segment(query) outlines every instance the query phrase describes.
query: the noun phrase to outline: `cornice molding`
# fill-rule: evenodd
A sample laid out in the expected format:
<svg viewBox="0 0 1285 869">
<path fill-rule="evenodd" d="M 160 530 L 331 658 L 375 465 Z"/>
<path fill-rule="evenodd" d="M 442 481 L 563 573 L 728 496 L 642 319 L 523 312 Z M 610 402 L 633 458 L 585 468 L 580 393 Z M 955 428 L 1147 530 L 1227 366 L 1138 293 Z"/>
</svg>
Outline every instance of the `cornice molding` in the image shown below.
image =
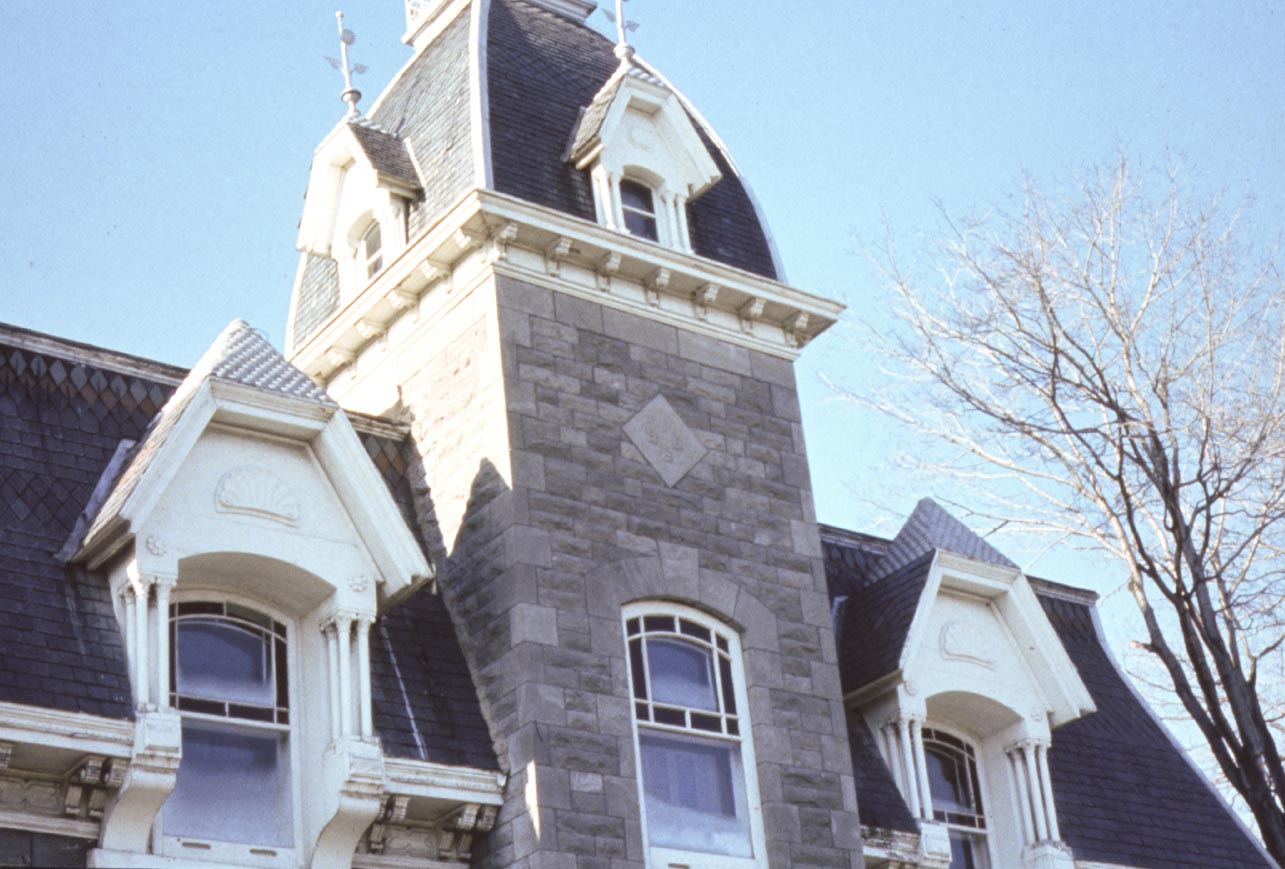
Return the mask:
<svg viewBox="0 0 1285 869">
<path fill-rule="evenodd" d="M 0 741 L 67 748 L 87 753 L 120 758 L 130 757 L 134 739 L 135 722 L 0 701 Z"/>
<path fill-rule="evenodd" d="M 428 313 L 465 283 L 477 284 L 478 272 L 503 274 L 773 355 L 793 360 L 805 345 L 835 322 L 844 308 L 843 304 L 713 260 L 668 248 L 493 191 L 475 189 L 461 196 L 433 226 L 412 241 L 372 282 L 331 317 L 329 322 L 293 351 L 290 361 L 324 384 L 372 345 L 385 341 L 388 328 L 400 317 Z"/>
<path fill-rule="evenodd" d="M 384 768 L 388 789 L 391 793 L 465 801 L 497 806 L 502 804 L 505 776 L 501 773 L 466 767 L 457 767 L 409 759 L 385 757 Z"/>
</svg>

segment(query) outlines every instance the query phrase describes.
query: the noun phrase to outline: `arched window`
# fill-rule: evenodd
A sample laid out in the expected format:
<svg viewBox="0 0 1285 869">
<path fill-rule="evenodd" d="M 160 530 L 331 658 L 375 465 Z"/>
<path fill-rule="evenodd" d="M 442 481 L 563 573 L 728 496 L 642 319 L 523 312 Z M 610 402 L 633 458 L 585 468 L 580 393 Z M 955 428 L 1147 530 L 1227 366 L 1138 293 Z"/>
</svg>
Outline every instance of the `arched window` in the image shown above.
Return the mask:
<svg viewBox="0 0 1285 869">
<path fill-rule="evenodd" d="M 659 233 L 654 190 L 642 183 L 628 178 L 620 181 L 621 206 L 626 230 L 632 235 L 653 241 L 659 241 Z"/>
<path fill-rule="evenodd" d="M 951 869 L 986 869 L 990 865 L 987 853 L 985 814 L 975 752 L 973 746 L 948 733 L 926 727 L 921 731 L 934 819 L 948 826 L 951 844 Z"/>
<path fill-rule="evenodd" d="M 747 759 L 747 733 L 743 702 L 738 702 L 740 663 L 734 637 L 695 611 L 635 608 L 626 611 L 626 628 L 647 842 L 658 865 L 668 865 L 689 852 L 722 856 L 729 859 L 702 858 L 702 865 L 743 865 L 753 858 L 756 820 L 752 815 L 753 764 Z"/>
<path fill-rule="evenodd" d="M 268 616 L 230 602 L 178 602 L 170 606 L 170 694 L 172 706 L 182 714 L 182 757 L 176 787 L 164 805 L 161 829 L 166 837 L 177 838 L 184 847 L 207 847 L 207 842 L 228 842 L 265 847 L 290 847 L 293 843 L 289 751 L 290 721 L 286 626 Z"/>
<path fill-rule="evenodd" d="M 357 257 L 358 263 L 363 264 L 366 278 L 372 277 L 383 268 L 383 264 L 381 227 L 378 221 L 374 221 L 365 231 L 360 241 Z"/>
</svg>

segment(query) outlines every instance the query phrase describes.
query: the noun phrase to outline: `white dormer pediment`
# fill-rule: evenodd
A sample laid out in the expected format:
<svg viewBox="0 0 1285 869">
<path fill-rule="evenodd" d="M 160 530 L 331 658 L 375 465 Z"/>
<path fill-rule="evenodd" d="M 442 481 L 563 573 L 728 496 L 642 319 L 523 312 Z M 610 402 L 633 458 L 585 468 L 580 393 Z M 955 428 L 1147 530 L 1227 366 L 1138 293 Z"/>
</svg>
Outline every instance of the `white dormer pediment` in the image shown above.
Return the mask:
<svg viewBox="0 0 1285 869">
<path fill-rule="evenodd" d="M 119 470 L 109 469 L 101 505 L 92 508 L 83 529 L 79 524 L 67 551 L 71 560 L 108 568 L 116 583 L 140 574 L 211 582 L 294 613 L 311 608 L 325 597 L 365 612 L 431 578 L 434 572 L 344 412 L 243 322 L 229 327 L 166 404 L 144 438 Z M 238 566 L 252 563 L 259 567 L 238 572 Z M 200 577 L 186 568 L 201 564 Z"/>
<path fill-rule="evenodd" d="M 364 216 L 370 216 L 393 228 L 400 224 L 406 201 L 417 196 L 420 190 L 418 174 L 407 144 L 397 137 L 361 121 L 344 121 L 331 132 L 314 153 L 297 242 L 298 249 L 318 256 L 335 257 L 343 252 L 354 224 Z"/>
<path fill-rule="evenodd" d="M 696 198 L 720 179 L 721 174 L 676 94 L 658 81 L 625 62 L 585 111 L 573 138 L 570 159 L 577 168 L 586 169 L 598 166 L 618 176 L 637 176 L 667 193 L 689 199 Z"/>
<path fill-rule="evenodd" d="M 913 694 L 932 718 L 948 718 L 982 736 L 1022 717 L 1043 731 L 1077 719 L 1094 710 L 1093 700 L 1022 571 L 938 550 L 901 652 L 900 667 L 903 683 L 913 686 Z M 1001 706 L 1009 715 L 996 713 Z"/>
</svg>

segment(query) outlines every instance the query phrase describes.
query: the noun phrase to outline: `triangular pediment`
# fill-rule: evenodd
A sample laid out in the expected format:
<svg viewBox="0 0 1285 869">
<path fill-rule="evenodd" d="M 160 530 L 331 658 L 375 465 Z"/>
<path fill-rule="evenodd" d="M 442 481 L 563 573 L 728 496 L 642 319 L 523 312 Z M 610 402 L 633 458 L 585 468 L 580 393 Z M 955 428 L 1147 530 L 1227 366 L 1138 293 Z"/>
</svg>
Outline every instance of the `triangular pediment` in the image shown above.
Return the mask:
<svg viewBox="0 0 1285 869">
<path fill-rule="evenodd" d="M 114 463 L 100 487 L 100 505 L 79 525 L 66 549 L 71 559 L 97 567 L 132 546 L 134 557 L 161 574 L 178 575 L 177 563 L 213 552 L 239 553 L 293 565 L 334 585 L 364 578 L 387 598 L 432 577 L 432 569 L 346 416 L 334 401 L 243 321 L 233 321 L 216 340 L 121 462 Z"/>
<path fill-rule="evenodd" d="M 719 170 L 677 95 L 659 78 L 649 73 L 627 58 L 582 111 L 568 148 L 568 160 L 581 170 L 600 164 L 617 175 L 637 174 L 694 199 L 722 178 Z"/>
<path fill-rule="evenodd" d="M 843 661 L 846 691 L 861 704 L 895 690 L 917 697 L 919 703 L 950 704 L 955 718 L 995 719 L 1000 706 L 1019 716 L 1048 715 L 1053 727 L 1074 720 L 1093 710 L 1093 700 L 1020 568 L 931 500 L 923 500 L 895 538 L 869 584 L 846 601 L 841 630 L 856 634 L 872 649 L 887 643 L 879 654 Z"/>
</svg>

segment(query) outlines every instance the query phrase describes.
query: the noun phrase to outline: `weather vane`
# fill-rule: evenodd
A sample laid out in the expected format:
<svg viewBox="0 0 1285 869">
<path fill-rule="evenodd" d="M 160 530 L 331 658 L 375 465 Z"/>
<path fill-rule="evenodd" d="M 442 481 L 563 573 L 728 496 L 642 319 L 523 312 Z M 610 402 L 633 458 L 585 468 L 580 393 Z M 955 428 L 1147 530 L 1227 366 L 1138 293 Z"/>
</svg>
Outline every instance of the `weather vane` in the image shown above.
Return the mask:
<svg viewBox="0 0 1285 869">
<path fill-rule="evenodd" d="M 614 15 L 604 10 L 604 14 L 615 23 L 618 37 L 615 53 L 622 61 L 632 58 L 634 52 L 628 41 L 628 34 L 638 29 L 638 23 L 626 19 L 624 13 L 624 4 L 629 0 L 615 0 L 616 11 Z"/>
<path fill-rule="evenodd" d="M 353 32 L 343 26 L 343 11 L 336 11 L 336 16 L 340 39 L 340 47 L 341 59 L 336 59 L 327 55 L 326 59 L 333 68 L 342 70 L 344 77 L 345 89 L 341 94 L 341 98 L 349 107 L 348 116 L 358 116 L 357 104 L 361 97 L 361 92 L 354 87 L 352 81 L 352 76 L 363 73 L 367 70 L 367 66 L 360 64 L 349 66 L 348 47 L 356 40 Z"/>
</svg>

